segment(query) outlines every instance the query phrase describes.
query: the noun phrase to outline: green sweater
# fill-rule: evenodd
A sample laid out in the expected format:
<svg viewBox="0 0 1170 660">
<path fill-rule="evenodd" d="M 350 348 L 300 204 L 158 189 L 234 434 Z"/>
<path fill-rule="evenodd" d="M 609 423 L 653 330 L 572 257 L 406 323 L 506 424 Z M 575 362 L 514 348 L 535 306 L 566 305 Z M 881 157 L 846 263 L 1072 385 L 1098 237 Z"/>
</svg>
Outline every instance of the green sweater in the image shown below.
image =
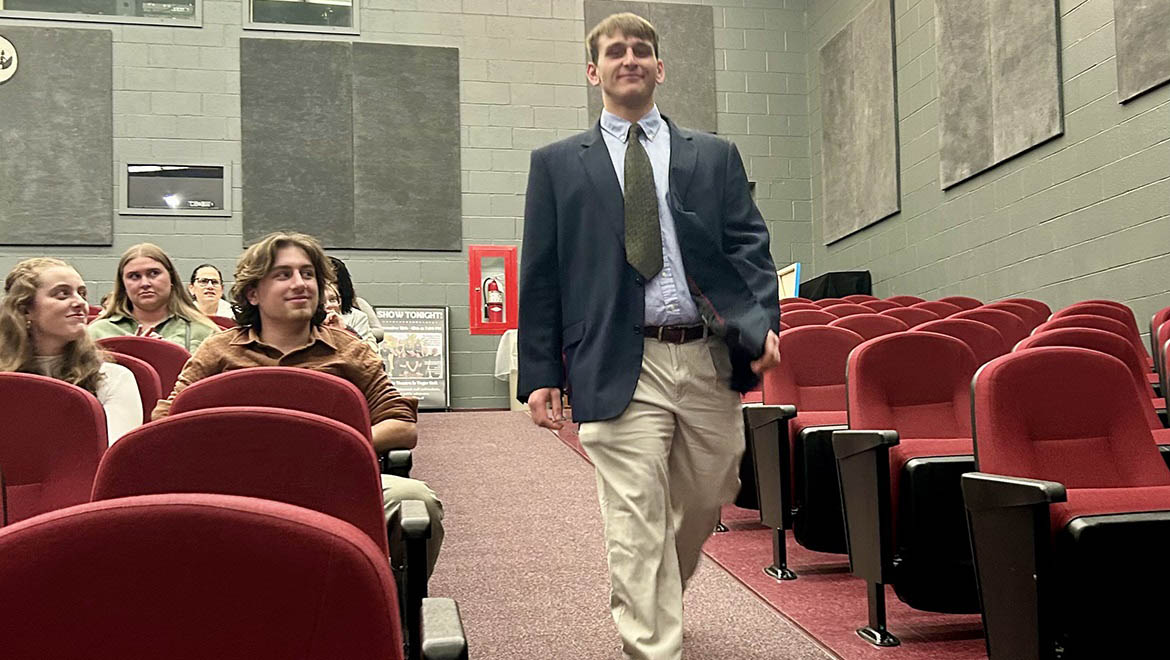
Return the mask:
<svg viewBox="0 0 1170 660">
<path fill-rule="evenodd" d="M 177 316 L 172 316 L 158 324 L 154 328 L 153 334 L 182 346 L 192 354 L 206 338 L 218 331 L 214 328 L 200 323 L 192 322 Z M 89 336 L 95 340 L 113 336 L 136 335 L 139 327 L 139 322 L 132 317 L 115 314 L 108 317 L 96 320 L 87 327 Z"/>
</svg>

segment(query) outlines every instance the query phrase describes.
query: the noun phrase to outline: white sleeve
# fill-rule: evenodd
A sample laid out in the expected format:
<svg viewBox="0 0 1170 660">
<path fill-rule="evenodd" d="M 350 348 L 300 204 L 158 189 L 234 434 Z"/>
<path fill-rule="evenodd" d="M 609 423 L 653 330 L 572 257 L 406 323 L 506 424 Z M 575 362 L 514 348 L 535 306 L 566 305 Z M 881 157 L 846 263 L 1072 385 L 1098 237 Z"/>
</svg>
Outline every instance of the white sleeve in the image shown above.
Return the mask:
<svg viewBox="0 0 1170 660">
<path fill-rule="evenodd" d="M 104 363 L 101 369 L 104 377 L 98 387 L 97 396 L 105 411 L 107 425 L 108 441 L 111 445 L 124 434 L 142 424 L 143 420 L 142 402 L 135 378 L 127 368 L 114 363 Z"/>
<path fill-rule="evenodd" d="M 375 354 L 381 356 L 377 342 L 372 333 L 367 315 L 359 309 L 354 307 L 350 314 L 346 315 L 346 323 L 373 350 Z"/>
</svg>

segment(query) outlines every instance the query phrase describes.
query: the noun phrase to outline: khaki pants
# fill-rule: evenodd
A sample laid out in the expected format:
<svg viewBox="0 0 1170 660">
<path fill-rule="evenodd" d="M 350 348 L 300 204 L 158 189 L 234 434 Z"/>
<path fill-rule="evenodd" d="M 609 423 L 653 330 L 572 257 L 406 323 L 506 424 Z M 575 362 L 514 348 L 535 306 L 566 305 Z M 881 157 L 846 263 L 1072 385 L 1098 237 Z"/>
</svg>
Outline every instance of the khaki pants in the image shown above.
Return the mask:
<svg viewBox="0 0 1170 660">
<path fill-rule="evenodd" d="M 387 520 L 395 514 L 404 500 L 420 500 L 424 502 L 431 518 L 431 535 L 427 545 L 427 572 L 428 578 L 433 572 L 444 536 L 443 517 L 443 507 L 441 502 L 433 491 L 422 481 L 390 475 L 381 474 L 381 481 L 385 516 Z M 390 539 L 390 552 L 394 566 L 402 566 L 405 553 L 401 537 L 397 535 Z"/>
<path fill-rule="evenodd" d="M 745 445 L 739 395 L 727 387 L 730 364 L 723 340 L 712 337 L 679 345 L 646 339 L 641 374 L 631 403 L 619 418 L 581 424 L 580 441 L 595 465 L 611 581 L 611 609 L 627 658 L 642 660 L 672 660 L 682 658 L 682 594 L 698 563 L 702 546 L 717 524 L 721 506 L 733 500 L 739 488 L 738 468 Z"/>
</svg>

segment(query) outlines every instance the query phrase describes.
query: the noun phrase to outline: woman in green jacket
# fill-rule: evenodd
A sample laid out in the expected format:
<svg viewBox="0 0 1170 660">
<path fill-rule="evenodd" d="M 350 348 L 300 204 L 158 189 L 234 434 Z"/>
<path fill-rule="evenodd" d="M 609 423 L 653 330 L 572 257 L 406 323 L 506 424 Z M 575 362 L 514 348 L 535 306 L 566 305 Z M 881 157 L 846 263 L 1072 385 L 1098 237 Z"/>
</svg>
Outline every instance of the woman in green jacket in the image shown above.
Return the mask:
<svg viewBox="0 0 1170 660">
<path fill-rule="evenodd" d="M 89 335 L 95 339 L 124 335 L 152 336 L 177 343 L 192 353 L 208 337 L 218 331 L 218 327 L 196 307 L 178 275 L 171 260 L 161 248 L 151 243 L 141 243 L 128 248 L 120 258 L 113 294 L 96 320 L 88 326 Z"/>
</svg>

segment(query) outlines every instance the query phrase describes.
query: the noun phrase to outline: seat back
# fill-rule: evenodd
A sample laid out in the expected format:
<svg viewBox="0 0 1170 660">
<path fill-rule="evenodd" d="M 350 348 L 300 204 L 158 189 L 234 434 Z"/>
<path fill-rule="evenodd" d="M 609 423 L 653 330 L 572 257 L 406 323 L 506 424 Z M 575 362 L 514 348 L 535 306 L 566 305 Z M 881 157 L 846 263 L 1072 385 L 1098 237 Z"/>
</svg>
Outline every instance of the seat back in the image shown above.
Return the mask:
<svg viewBox="0 0 1170 660">
<path fill-rule="evenodd" d="M 3 623 L 5 658 L 85 658 L 89 660 L 205 660 L 284 660 L 291 657 L 309 660 L 401 660 L 404 651 L 396 585 L 382 551 L 351 525 L 321 513 L 282 503 L 251 498 L 200 494 L 164 494 L 82 504 L 0 530 L 0 619 Z"/>
<path fill-rule="evenodd" d="M 1109 317 L 1090 314 L 1075 314 L 1059 317 L 1055 317 L 1035 329 L 1033 334 L 1050 330 L 1064 328 L 1092 328 L 1114 334 L 1133 344 L 1134 340 L 1129 330 L 1124 323 Z M 1144 355 L 1145 350 L 1140 341 L 1133 348 L 1140 356 Z"/>
<path fill-rule="evenodd" d="M 0 438 L 0 465 L 3 471 L 8 523 L 16 522 L 45 512 L 88 501 L 98 464 L 108 445 L 104 410 L 96 398 L 87 391 L 60 380 L 31 374 L 0 372 L 0 400 L 6 403 Z"/>
<path fill-rule="evenodd" d="M 1135 384 L 1148 401 L 1154 398 L 1154 392 L 1145 375 L 1146 369 L 1140 357 L 1129 342 L 1116 334 L 1091 328 L 1061 328 L 1043 331 L 1024 339 L 1014 349 L 1020 351 L 1045 346 L 1078 347 L 1101 352 L 1113 356 L 1125 364 Z M 1147 404 L 1147 420 L 1152 428 L 1163 428 L 1152 406 Z"/>
<path fill-rule="evenodd" d="M 368 402 L 360 390 L 350 382 L 334 375 L 307 369 L 291 367 L 252 367 L 226 372 L 200 380 L 183 389 L 173 400 L 170 412 L 175 414 L 208 408 L 240 406 L 258 406 L 298 410 L 323 416 L 347 424 L 372 442 L 372 433 Z"/>
<path fill-rule="evenodd" d="M 1102 488 L 1170 485 L 1170 475 L 1156 448 L 1143 408 L 1148 408 L 1125 365 L 1114 356 L 1078 347 L 1039 347 L 1003 355 L 981 368 L 973 384 L 973 413 L 978 466 L 980 471 L 1011 476 L 1059 481 L 1067 488 Z"/>
<path fill-rule="evenodd" d="M 780 299 L 779 303 L 782 305 L 788 303 L 802 302 L 806 302 L 811 303 L 812 301 L 811 299 L 800 297 L 786 297 Z"/>
<path fill-rule="evenodd" d="M 164 397 L 169 396 L 181 371 L 190 357 L 190 353 L 183 347 L 169 341 L 150 337 L 128 336 L 116 336 L 97 340 L 98 344 L 107 350 L 132 356 L 149 363 L 158 373 L 161 389 Z"/>
<path fill-rule="evenodd" d="M 880 312 L 888 309 L 892 309 L 904 307 L 903 305 L 885 300 L 875 300 L 873 301 L 867 301 L 859 304 L 868 308 L 874 312 Z"/>
<path fill-rule="evenodd" d="M 275 500 L 319 511 L 346 521 L 365 532 L 384 554 L 388 551 L 378 464 L 369 441 L 345 424 L 317 415 L 293 410 L 258 407 L 209 408 L 167 417 L 130 431 L 109 449 L 101 462 L 93 487 L 93 500 L 159 493 L 197 492 L 247 496 Z"/>
<path fill-rule="evenodd" d="M 803 326 L 782 332 L 779 337 L 780 349 L 783 358 L 777 367 L 765 372 L 763 379 L 763 400 L 765 404 L 796 404 L 798 412 L 821 411 L 845 411 L 845 367 L 850 351 L 864 341 L 861 336 L 847 329 L 827 326 Z"/>
<path fill-rule="evenodd" d="M 963 310 L 973 309 L 981 306 L 984 304 L 977 299 L 966 296 L 954 295 L 956 296 L 948 296 L 939 299 L 939 302 L 945 302 L 956 306 Z"/>
<path fill-rule="evenodd" d="M 1156 312 L 1152 315 L 1149 329 L 1151 341 L 1151 349 L 1153 354 L 1160 353 L 1161 343 L 1152 343 L 1159 329 L 1163 324 L 1170 320 L 1170 305 Z M 1160 359 L 1155 354 L 1155 360 Z"/>
<path fill-rule="evenodd" d="M 237 327 L 237 323 L 234 319 L 217 315 L 210 315 L 208 318 L 212 320 L 220 329 L 231 329 Z"/>
<path fill-rule="evenodd" d="M 790 312 L 782 312 L 782 320 L 793 328 L 808 325 L 826 325 L 839 317 L 820 310 L 811 310 L 803 309 Z"/>
<path fill-rule="evenodd" d="M 889 309 L 879 312 L 879 314 L 894 317 L 904 322 L 910 328 L 925 322 L 939 319 L 938 314 L 925 309 L 909 307 L 901 307 Z"/>
<path fill-rule="evenodd" d="M 910 308 L 917 309 L 924 309 L 934 313 L 940 318 L 945 318 L 964 310 L 956 305 L 941 301 L 925 301 L 920 303 L 916 303 L 910 306 Z"/>
<path fill-rule="evenodd" d="M 1043 320 L 1047 320 L 1052 314 L 1050 307 L 1045 303 L 1039 300 L 1028 298 L 1008 298 L 998 302 L 1006 302 L 1022 304 L 1028 306 L 1040 315 Z"/>
<path fill-rule="evenodd" d="M 902 331 L 909 329 L 905 322 L 891 316 L 885 316 L 871 312 L 867 314 L 859 314 L 841 317 L 828 324 L 829 326 L 845 328 L 858 334 L 864 339 L 871 339 L 875 337 Z"/>
<path fill-rule="evenodd" d="M 915 327 L 913 331 L 933 332 L 954 337 L 964 342 L 973 352 L 978 364 L 983 364 L 1009 351 L 1009 347 L 1000 332 L 991 326 L 981 322 L 968 319 L 947 318 L 928 322 Z"/>
<path fill-rule="evenodd" d="M 843 298 L 835 297 L 829 297 L 815 300 L 814 303 L 822 308 L 826 308 L 833 305 L 845 303 L 846 302 Z"/>
<path fill-rule="evenodd" d="M 1162 390 L 1163 396 L 1170 396 L 1170 383 L 1167 383 L 1167 371 L 1169 366 L 1166 361 L 1163 349 L 1167 340 L 1170 340 L 1170 319 L 1160 325 L 1155 332 L 1155 340 L 1156 344 L 1159 348 L 1157 352 L 1159 356 L 1157 367 L 1161 376 Z"/>
<path fill-rule="evenodd" d="M 857 304 L 864 302 L 877 300 L 877 297 L 867 294 L 853 294 L 842 297 L 842 299 L 846 302 Z"/>
<path fill-rule="evenodd" d="M 1053 314 L 1052 319 L 1081 314 L 1097 315 L 1111 318 L 1124 324 L 1127 330 L 1127 339 L 1137 347 L 1141 354 L 1143 359 L 1149 359 L 1132 311 L 1125 305 L 1112 301 L 1086 301 L 1069 306 Z"/>
<path fill-rule="evenodd" d="M 118 364 L 127 368 L 134 375 L 140 396 L 143 413 L 143 422 L 150 422 L 151 414 L 162 395 L 160 380 L 156 370 L 148 363 L 138 358 L 123 353 L 109 352 L 110 357 Z"/>
<path fill-rule="evenodd" d="M 983 308 L 964 311 L 954 315 L 952 318 L 974 320 L 990 325 L 1000 332 L 1009 348 L 1013 346 L 1029 334 L 1029 330 L 1024 322 L 1019 316 L 1003 310 Z"/>
<path fill-rule="evenodd" d="M 916 296 L 908 295 L 896 295 L 885 298 L 887 301 L 896 303 L 903 306 L 908 306 L 925 301 L 924 299 Z"/>
<path fill-rule="evenodd" d="M 903 332 L 868 340 L 856 348 L 849 356 L 847 386 L 849 425 L 852 429 L 896 429 L 901 438 L 970 438 L 969 386 L 977 365 L 974 354 L 966 344 L 956 338 L 931 332 Z"/>
<path fill-rule="evenodd" d="M 1009 312 L 1017 316 L 1025 323 L 1025 327 L 1029 332 L 1046 321 L 1046 317 L 1029 306 L 1018 303 L 1003 301 L 986 304 L 983 309 L 995 309 Z"/>
<path fill-rule="evenodd" d="M 782 303 L 780 307 L 782 312 L 801 310 L 811 310 L 820 311 L 821 307 L 811 302 L 791 302 L 789 303 Z"/>
<path fill-rule="evenodd" d="M 874 314 L 873 310 L 859 304 L 849 303 L 839 303 L 824 308 L 825 312 L 832 314 L 838 318 L 858 314 Z"/>
</svg>

